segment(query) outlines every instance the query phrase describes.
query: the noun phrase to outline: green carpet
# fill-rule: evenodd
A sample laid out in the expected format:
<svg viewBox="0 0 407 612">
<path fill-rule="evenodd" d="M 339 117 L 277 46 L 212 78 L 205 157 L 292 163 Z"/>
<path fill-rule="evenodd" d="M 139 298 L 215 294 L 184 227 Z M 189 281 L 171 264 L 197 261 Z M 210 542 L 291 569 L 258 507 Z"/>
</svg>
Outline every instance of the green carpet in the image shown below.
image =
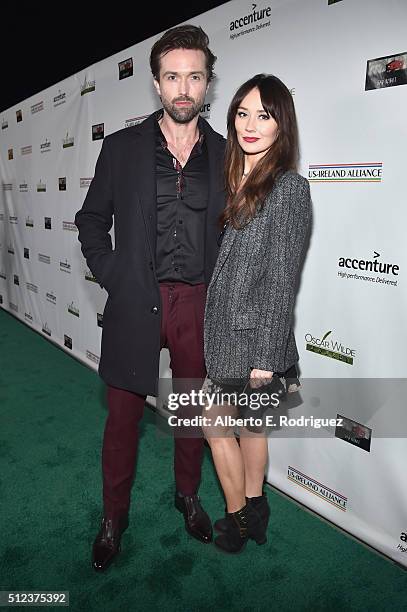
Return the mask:
<svg viewBox="0 0 407 612">
<path fill-rule="evenodd" d="M 90 566 L 90 549 L 99 526 L 101 503 L 100 451 L 106 411 L 103 383 L 97 375 L 0 308 L 0 590 L 62 590 L 70 592 L 70 608 L 79 611 L 157 610 L 174 611 L 235 610 L 241 612 L 272 610 L 406 610 L 407 574 L 399 567 L 379 556 L 272 490 L 268 491 L 272 513 L 268 544 L 259 547 L 251 540 L 242 555 L 232 556 L 219 553 L 213 545 L 204 545 L 190 538 L 185 532 L 181 515 L 173 509 L 172 440 L 157 434 L 154 413 L 147 409 L 144 419 L 129 528 L 122 538 L 123 550 L 116 563 L 104 574 L 96 574 Z M 207 449 L 200 493 L 207 511 L 214 520 L 223 514 L 223 502 Z"/>
</svg>

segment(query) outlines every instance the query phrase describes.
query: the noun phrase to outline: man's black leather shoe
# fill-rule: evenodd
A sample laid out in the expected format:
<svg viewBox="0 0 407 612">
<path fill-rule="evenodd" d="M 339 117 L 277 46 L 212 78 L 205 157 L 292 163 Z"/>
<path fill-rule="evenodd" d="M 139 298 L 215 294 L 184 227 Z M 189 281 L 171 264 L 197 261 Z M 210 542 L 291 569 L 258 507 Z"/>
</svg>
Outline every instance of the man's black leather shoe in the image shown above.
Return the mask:
<svg viewBox="0 0 407 612">
<path fill-rule="evenodd" d="M 185 528 L 190 535 L 204 543 L 211 543 L 213 535 L 212 525 L 209 517 L 200 504 L 200 499 L 198 495 L 186 496 L 180 496 L 177 492 L 175 495 L 175 505 L 176 509 L 183 513 L 185 522 Z"/>
<path fill-rule="evenodd" d="M 102 520 L 101 528 L 93 544 L 92 563 L 93 568 L 98 572 L 102 572 L 107 569 L 117 555 L 120 551 L 121 534 L 128 528 L 128 515 L 124 515 L 118 519 L 104 518 Z"/>
</svg>

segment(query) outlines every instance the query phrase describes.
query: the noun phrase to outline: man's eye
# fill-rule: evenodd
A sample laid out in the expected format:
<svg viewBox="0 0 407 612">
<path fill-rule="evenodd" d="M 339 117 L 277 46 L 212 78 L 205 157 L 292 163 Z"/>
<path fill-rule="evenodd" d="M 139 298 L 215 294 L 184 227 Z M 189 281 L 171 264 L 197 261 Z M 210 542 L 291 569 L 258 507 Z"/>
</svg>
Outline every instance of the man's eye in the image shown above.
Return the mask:
<svg viewBox="0 0 407 612">
<path fill-rule="evenodd" d="M 198 81 L 200 80 L 200 76 L 198 75 L 193 75 L 192 78 L 194 80 L 198 80 Z"/>
<path fill-rule="evenodd" d="M 168 75 L 168 80 L 175 80 L 176 76 L 174 75 Z"/>
</svg>

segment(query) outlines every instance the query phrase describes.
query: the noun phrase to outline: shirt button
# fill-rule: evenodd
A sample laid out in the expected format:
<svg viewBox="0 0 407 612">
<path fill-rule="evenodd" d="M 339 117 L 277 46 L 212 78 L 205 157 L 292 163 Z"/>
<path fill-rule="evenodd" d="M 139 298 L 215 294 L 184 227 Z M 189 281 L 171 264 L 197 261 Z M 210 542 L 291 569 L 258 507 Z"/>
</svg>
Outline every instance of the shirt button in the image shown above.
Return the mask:
<svg viewBox="0 0 407 612">
<path fill-rule="evenodd" d="M 176 265 L 175 270 L 177 273 L 179 269 Z"/>
<path fill-rule="evenodd" d="M 179 220 L 179 224 L 182 224 L 184 222 L 181 220 Z"/>
<path fill-rule="evenodd" d="M 155 306 L 151 308 L 151 313 L 156 314 L 158 313 L 158 308 L 159 307 Z"/>
</svg>

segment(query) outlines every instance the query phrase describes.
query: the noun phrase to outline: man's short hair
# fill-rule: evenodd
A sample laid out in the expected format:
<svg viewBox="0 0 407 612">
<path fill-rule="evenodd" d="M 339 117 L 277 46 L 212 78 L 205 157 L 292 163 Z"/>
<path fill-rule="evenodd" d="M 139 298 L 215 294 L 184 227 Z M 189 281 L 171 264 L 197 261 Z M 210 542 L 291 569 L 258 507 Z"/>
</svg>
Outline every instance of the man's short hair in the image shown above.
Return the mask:
<svg viewBox="0 0 407 612">
<path fill-rule="evenodd" d="M 214 77 L 213 67 L 217 58 L 209 48 L 209 38 L 202 28 L 190 24 L 186 24 L 172 28 L 165 32 L 161 38 L 153 45 L 150 56 L 150 65 L 152 73 L 155 79 L 159 82 L 160 64 L 161 57 L 170 51 L 177 49 L 186 49 L 201 50 L 205 54 L 206 62 L 207 79 L 209 83 Z"/>
</svg>

